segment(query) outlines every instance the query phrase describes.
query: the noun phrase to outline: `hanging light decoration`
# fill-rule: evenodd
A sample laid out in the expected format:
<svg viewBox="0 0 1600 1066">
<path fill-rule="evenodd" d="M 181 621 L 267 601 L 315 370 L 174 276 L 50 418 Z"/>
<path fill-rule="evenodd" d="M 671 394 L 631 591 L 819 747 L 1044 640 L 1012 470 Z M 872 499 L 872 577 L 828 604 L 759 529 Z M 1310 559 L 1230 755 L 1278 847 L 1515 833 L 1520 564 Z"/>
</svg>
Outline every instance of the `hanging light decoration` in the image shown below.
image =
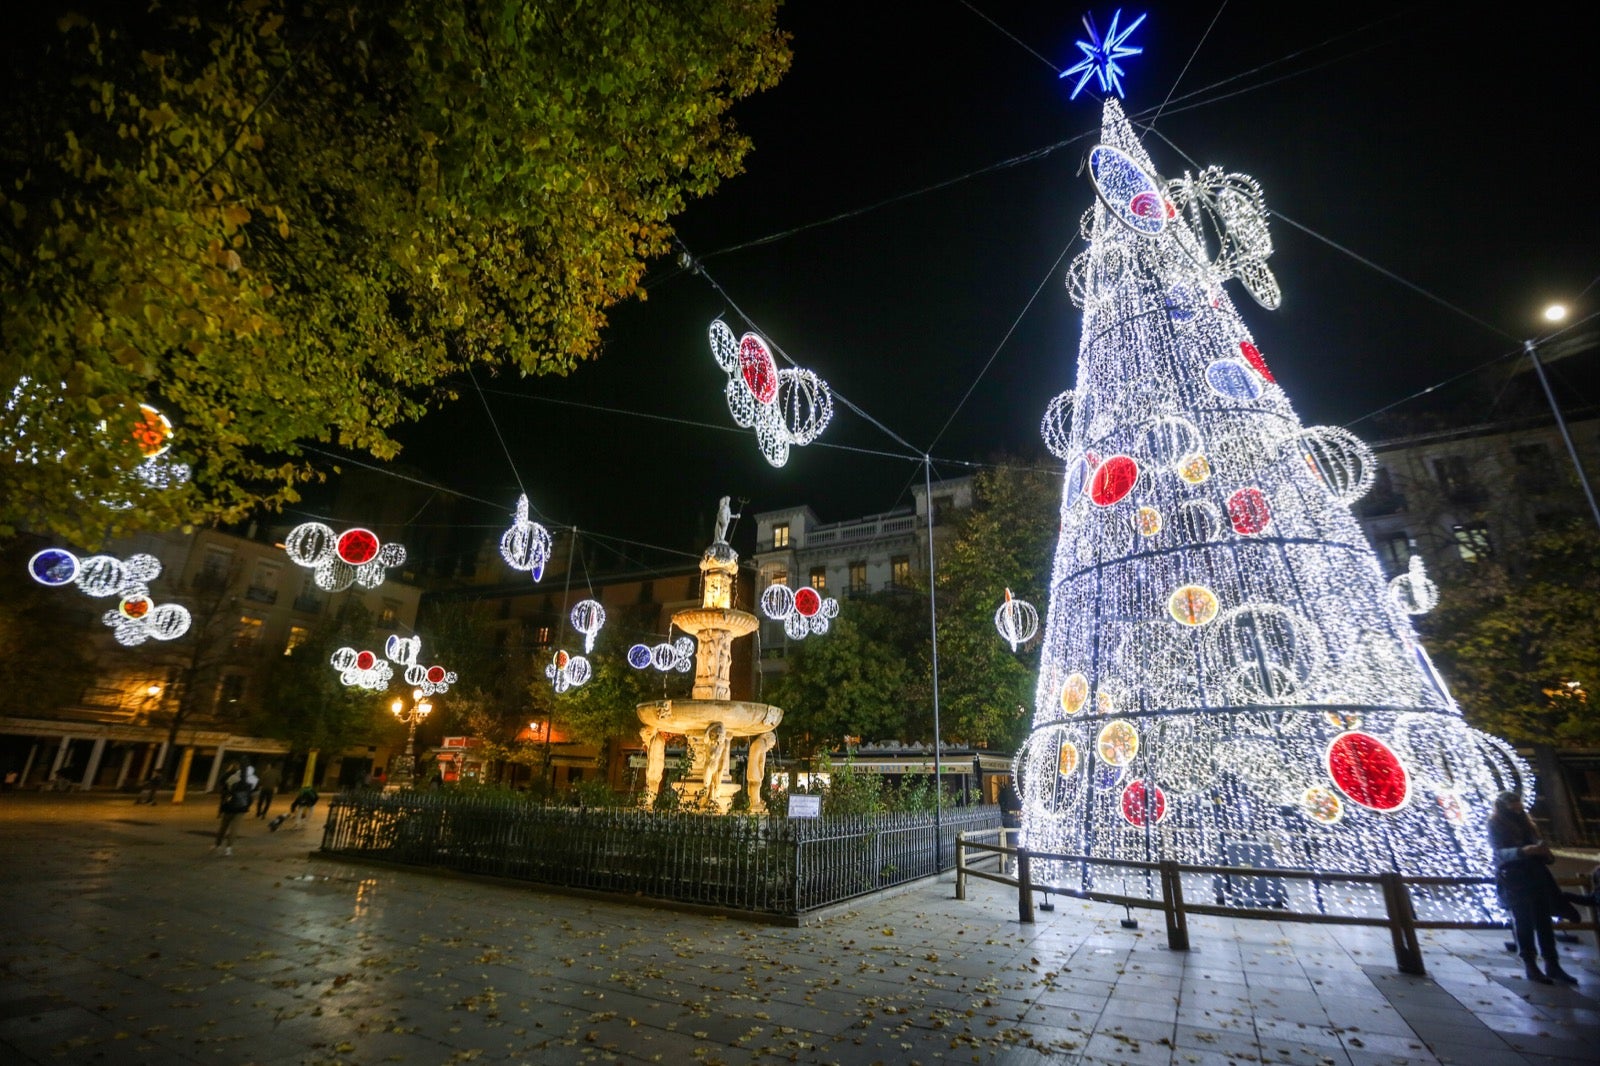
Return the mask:
<svg viewBox="0 0 1600 1066">
<path fill-rule="evenodd" d="M 592 652 L 596 636 L 605 623 L 606 614 L 600 602 L 593 599 L 585 599 L 575 604 L 570 614 L 570 621 L 575 630 L 584 636 L 584 653 Z"/>
<path fill-rule="evenodd" d="M 529 519 L 529 499 L 525 494 L 519 496 L 515 507 L 512 526 L 503 534 L 500 543 L 500 551 L 507 564 L 515 569 L 530 572 L 534 581 L 540 580 L 552 549 L 552 538 L 544 526 Z"/>
<path fill-rule="evenodd" d="M 75 583 L 83 593 L 95 598 L 118 597 L 118 607 L 101 615 L 101 622 L 112 629 L 114 638 L 125 646 L 136 646 L 150 639 L 168 641 L 182 637 L 190 628 L 192 617 L 188 609 L 179 604 L 156 604 L 147 585 L 161 575 L 161 562 L 153 554 L 135 554 L 123 560 L 107 555 L 96 555 L 81 560 L 67 549 L 47 548 L 33 555 L 28 562 L 28 572 L 34 580 L 49 587 L 62 587 Z"/>
<path fill-rule="evenodd" d="M 1421 554 L 1411 554 L 1407 571 L 1389 582 L 1390 597 L 1398 608 L 1410 615 L 1419 615 L 1427 613 L 1436 607 L 1439 601 L 1439 588 L 1426 574 Z"/>
<path fill-rule="evenodd" d="M 1038 630 L 1038 613 L 1031 603 L 1013 598 L 1011 590 L 1007 587 L 1004 600 L 994 616 L 995 625 L 1001 636 L 1008 641 L 1013 652 L 1017 651 L 1019 645 L 1032 638 Z"/>
<path fill-rule="evenodd" d="M 405 548 L 397 543 L 381 543 L 376 535 L 369 530 L 358 527 L 336 534 L 332 528 L 320 522 L 308 522 L 295 527 L 285 538 L 284 548 L 291 561 L 312 571 L 315 584 L 328 591 L 342 591 L 357 583 L 364 588 L 376 588 L 383 583 L 388 569 L 405 564 Z"/>
<path fill-rule="evenodd" d="M 761 611 L 770 619 L 783 622 L 786 635 L 793 640 L 802 640 L 808 635 L 820 635 L 828 632 L 832 620 L 838 616 L 839 606 L 835 599 L 821 596 L 815 589 L 807 586 L 794 590 L 783 584 L 771 584 L 764 590 L 760 600 Z"/>
<path fill-rule="evenodd" d="M 791 446 L 803 446 L 814 441 L 831 421 L 833 410 L 831 391 L 825 381 L 810 370 L 796 367 L 779 370 L 764 339 L 751 332 L 736 340 L 726 323 L 719 319 L 710 324 L 709 336 L 712 353 L 718 367 L 728 374 L 724 393 L 735 424 L 743 428 L 754 428 L 761 453 L 773 467 L 785 466 Z"/>
</svg>

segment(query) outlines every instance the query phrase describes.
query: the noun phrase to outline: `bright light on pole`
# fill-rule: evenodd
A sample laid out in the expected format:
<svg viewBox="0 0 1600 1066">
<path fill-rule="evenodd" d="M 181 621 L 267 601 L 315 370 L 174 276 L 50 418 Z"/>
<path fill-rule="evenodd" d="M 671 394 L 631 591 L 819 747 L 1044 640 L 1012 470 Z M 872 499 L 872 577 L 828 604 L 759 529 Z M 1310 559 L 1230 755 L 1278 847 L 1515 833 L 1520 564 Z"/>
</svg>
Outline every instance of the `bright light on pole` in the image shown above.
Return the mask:
<svg viewBox="0 0 1600 1066">
<path fill-rule="evenodd" d="M 1600 509 L 1574 443 L 1547 377 L 1534 340 L 1524 340 L 1524 350 L 1528 355 L 1551 408 L 1561 437 L 1565 445 L 1597 526 L 1600 526 Z M 1544 320 L 1552 323 L 1564 320 L 1568 309 L 1562 304 L 1550 304 L 1543 312 Z"/>
</svg>

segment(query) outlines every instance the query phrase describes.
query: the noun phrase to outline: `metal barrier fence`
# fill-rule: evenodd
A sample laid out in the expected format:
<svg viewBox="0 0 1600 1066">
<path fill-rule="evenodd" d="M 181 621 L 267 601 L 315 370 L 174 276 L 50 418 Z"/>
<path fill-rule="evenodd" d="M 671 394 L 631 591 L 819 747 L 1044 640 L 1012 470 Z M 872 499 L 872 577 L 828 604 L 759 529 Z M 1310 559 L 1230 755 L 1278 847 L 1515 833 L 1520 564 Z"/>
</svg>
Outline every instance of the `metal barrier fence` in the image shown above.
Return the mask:
<svg viewBox="0 0 1600 1066">
<path fill-rule="evenodd" d="M 1005 828 L 960 833 L 957 838 L 956 899 L 966 899 L 966 878 L 976 877 L 1017 888 L 1019 922 L 1035 922 L 1033 893 L 1039 892 L 1164 912 L 1169 950 L 1190 950 L 1187 916 L 1193 914 L 1299 923 L 1380 927 L 1389 930 L 1398 970 L 1407 974 L 1425 975 L 1418 930 L 1428 929 L 1504 929 L 1506 922 L 1419 920 L 1411 899 L 1411 888 L 1441 888 L 1493 884 L 1492 880 L 1407 876 L 1394 872 L 1368 874 L 1253 867 L 1214 867 L 1183 864 L 1172 861 L 1147 862 L 1036 852 L 1013 845 L 1020 830 Z M 1192 903 L 1184 899 L 1183 874 L 1256 880 L 1271 878 L 1376 886 L 1381 894 L 1383 915 L 1336 914 Z M 1155 874 L 1159 882 L 1159 897 L 1135 896 L 1036 883 L 1031 874 L 1035 860 L 1121 868 Z M 1600 931 L 1600 908 L 1592 908 L 1590 922 L 1562 924 L 1564 930 Z M 996 870 L 978 869 L 976 862 L 997 859 Z M 994 844 L 980 842 L 984 836 L 997 839 Z"/>
<path fill-rule="evenodd" d="M 998 807 L 959 808 L 942 813 L 938 845 L 932 814 L 897 814 L 812 820 L 769 816 L 659 813 L 627 808 L 545 807 L 511 798 L 416 792 L 348 792 L 333 798 L 320 850 L 329 855 L 446 869 L 565 887 L 791 917 L 953 868 L 958 834 L 998 827 Z"/>
</svg>

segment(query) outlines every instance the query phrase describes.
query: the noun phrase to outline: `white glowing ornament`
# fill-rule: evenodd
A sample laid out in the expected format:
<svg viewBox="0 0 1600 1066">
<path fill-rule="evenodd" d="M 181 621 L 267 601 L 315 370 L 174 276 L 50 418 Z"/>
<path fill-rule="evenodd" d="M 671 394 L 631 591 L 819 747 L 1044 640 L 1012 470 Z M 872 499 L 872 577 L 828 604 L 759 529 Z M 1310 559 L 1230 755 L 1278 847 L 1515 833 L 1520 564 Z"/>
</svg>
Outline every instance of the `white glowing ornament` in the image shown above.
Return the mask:
<svg viewBox="0 0 1600 1066">
<path fill-rule="evenodd" d="M 1431 611 L 1439 603 L 1439 590 L 1436 584 L 1426 576 L 1423 560 L 1420 554 L 1411 554 L 1407 572 L 1390 581 L 1389 590 L 1393 603 L 1408 614 L 1419 615 Z"/>
<path fill-rule="evenodd" d="M 187 608 L 177 604 L 156 604 L 147 585 L 161 575 L 162 568 L 158 558 L 147 554 L 134 554 L 125 561 L 109 555 L 96 555 L 82 560 L 66 549 L 48 548 L 36 553 L 29 559 L 28 570 L 34 580 L 51 588 L 75 584 L 87 595 L 97 598 L 118 597 L 118 607 L 101 615 L 102 622 L 113 630 L 114 639 L 126 646 L 136 646 L 150 639 L 168 641 L 183 636 L 191 626 L 192 618 Z"/>
<path fill-rule="evenodd" d="M 450 685 L 458 681 L 457 675 L 441 665 L 426 665 L 418 662 L 422 640 L 415 636 L 407 638 L 392 634 L 385 643 L 385 655 L 391 662 L 404 667 L 403 677 L 406 684 L 420 691 L 425 696 L 437 695 L 448 691 Z"/>
<path fill-rule="evenodd" d="M 1083 309 L 1076 383 L 1046 414 L 1046 444 L 1066 465 L 1032 729 L 1014 767 L 1030 849 L 1094 859 L 1264 865 L 1372 874 L 1394 869 L 1469 883 L 1413 887 L 1419 919 L 1497 919 L 1484 826 L 1493 796 L 1504 788 L 1529 789 L 1530 769 L 1503 743 L 1469 727 L 1411 628 L 1410 613 L 1437 594 L 1419 571 L 1387 583 L 1349 505 L 1373 483 L 1371 450 L 1343 429 L 1303 426 L 1223 285 L 1235 277 L 1264 305 L 1277 303 L 1277 284 L 1263 262 L 1271 249 L 1259 192 L 1250 180 L 1214 169 L 1168 185 L 1113 100 L 1089 168 L 1099 198 L 1084 225 L 1089 247 L 1072 268 L 1068 287 Z M 1285 880 L 1291 909 L 1382 915 L 1382 894 Z M 1128 891 L 1125 873 L 1107 865 L 1038 861 L 1040 878 L 1075 890 Z M 1261 852 L 1240 854 L 1238 841 L 1257 842 Z"/>
<path fill-rule="evenodd" d="M 558 650 L 545 669 L 545 675 L 552 683 L 555 692 L 561 694 L 571 688 L 580 686 L 587 682 L 592 675 L 592 667 L 585 657 L 571 655 L 564 650 Z"/>
<path fill-rule="evenodd" d="M 718 319 L 709 328 L 710 345 L 717 365 L 729 376 L 724 391 L 731 415 L 738 427 L 755 429 L 759 449 L 772 467 L 782 467 L 786 463 L 790 447 L 808 445 L 820 435 L 831 420 L 833 409 L 831 391 L 825 381 L 810 370 L 794 367 L 779 370 L 765 341 L 752 332 L 736 340 L 726 323 Z"/>
<path fill-rule="evenodd" d="M 327 591 L 342 591 L 356 584 L 364 588 L 376 588 L 384 582 L 387 570 L 404 564 L 406 556 L 405 548 L 397 543 L 381 543 L 376 535 L 369 530 L 358 527 L 336 534 L 332 528 L 320 522 L 308 522 L 295 527 L 285 538 L 284 548 L 291 561 L 312 571 L 316 584 Z"/>
<path fill-rule="evenodd" d="M 1007 587 L 1003 602 L 997 610 L 994 619 L 995 626 L 1002 637 L 1007 640 L 1013 652 L 1023 643 L 1032 638 L 1038 630 L 1038 613 L 1031 603 L 1013 598 L 1011 590 Z"/>
<path fill-rule="evenodd" d="M 584 649 L 586 654 L 592 652 L 596 635 L 604 625 L 606 614 L 603 607 L 597 600 L 585 599 L 575 604 L 570 614 L 570 620 L 574 629 L 584 636 Z"/>
<path fill-rule="evenodd" d="M 641 643 L 632 646 L 627 653 L 628 664 L 636 669 L 654 668 L 663 672 L 676 671 L 682 673 L 688 673 L 693 667 L 693 658 L 696 648 L 695 641 L 689 637 L 679 637 L 676 641 L 660 643 L 652 647 Z"/>
<path fill-rule="evenodd" d="M 330 664 L 338 671 L 341 683 L 348 687 L 358 687 L 374 691 L 384 691 L 393 675 L 393 670 L 390 664 L 369 650 L 359 650 L 348 647 L 341 647 L 330 656 Z"/>
<path fill-rule="evenodd" d="M 829 631 L 832 619 L 838 617 L 839 605 L 835 599 L 822 597 L 815 589 L 808 586 L 791 591 L 786 585 L 772 584 L 764 591 L 760 600 L 761 611 L 770 619 L 783 622 L 786 635 L 793 640 L 800 640 L 809 635 L 822 635 Z"/>
<path fill-rule="evenodd" d="M 542 524 L 532 521 L 529 516 L 529 503 L 526 495 L 520 495 L 516 504 L 512 526 L 501 536 L 500 551 L 507 564 L 516 569 L 530 572 L 534 581 L 540 580 L 551 553 L 553 539 Z"/>
</svg>

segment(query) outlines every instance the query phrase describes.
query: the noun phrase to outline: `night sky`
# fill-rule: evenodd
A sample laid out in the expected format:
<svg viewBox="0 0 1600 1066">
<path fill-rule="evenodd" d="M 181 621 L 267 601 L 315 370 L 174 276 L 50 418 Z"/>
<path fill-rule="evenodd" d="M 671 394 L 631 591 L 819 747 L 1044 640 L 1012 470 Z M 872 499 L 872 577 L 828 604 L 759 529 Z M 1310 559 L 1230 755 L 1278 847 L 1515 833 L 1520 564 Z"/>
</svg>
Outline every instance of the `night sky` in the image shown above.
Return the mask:
<svg viewBox="0 0 1600 1066">
<path fill-rule="evenodd" d="M 748 321 L 706 280 L 666 260 L 651 266 L 648 300 L 615 308 L 601 356 L 564 379 L 478 376 L 515 462 L 515 476 L 469 383 L 461 400 L 405 434 L 405 462 L 469 496 L 513 504 L 519 477 L 547 523 L 692 552 L 706 544 L 717 496 L 747 497 L 747 513 L 808 502 L 825 522 L 906 505 L 926 451 L 939 478 L 1003 456 L 1046 462 L 1037 427 L 1048 399 L 1072 385 L 1080 320 L 1062 285 L 1093 190 L 1079 168 L 1099 129 L 1100 104 L 1055 74 L 1076 60 L 1083 6 L 990 0 L 871 3 L 806 0 L 779 13 L 793 37 L 794 65 L 778 89 L 740 105 L 735 116 L 756 144 L 745 173 L 677 219 L 680 238 Z M 1145 143 L 1164 178 L 1212 163 L 1256 177 L 1271 209 L 1460 309 L 1458 313 L 1276 218 L 1271 265 L 1285 291 L 1281 310 L 1263 311 L 1232 281 L 1229 291 L 1305 423 L 1348 423 L 1537 336 L 1539 308 L 1563 297 L 1580 317 L 1599 304 L 1600 234 L 1590 202 L 1595 133 L 1594 16 L 1536 6 L 1483 17 L 1460 5 L 1230 3 L 1126 7 L 1122 21 L 1149 10 L 1127 68 L 1125 109 L 1146 120 L 1171 96 Z M 705 337 L 709 322 L 721 313 L 738 334 L 754 328 L 869 417 L 840 406 L 827 433 L 774 470 L 759 455 L 752 432 L 734 430 Z M 1510 363 L 1429 398 L 1463 421 L 1492 417 Z M 458 504 L 456 542 L 491 534 L 507 515 Z M 1029 154 L 1031 158 L 916 195 L 916 191 Z M 743 250 L 726 249 L 809 225 L 799 233 Z M 1594 402 L 1596 389 L 1568 380 L 1574 398 Z M 744 522 L 733 543 L 747 553 L 754 523 Z M 1371 440 L 1383 433 L 1370 419 L 1353 427 Z M 810 224 L 880 204 L 840 222 Z M 1103 29 L 1115 8 L 1093 9 Z"/>
</svg>

